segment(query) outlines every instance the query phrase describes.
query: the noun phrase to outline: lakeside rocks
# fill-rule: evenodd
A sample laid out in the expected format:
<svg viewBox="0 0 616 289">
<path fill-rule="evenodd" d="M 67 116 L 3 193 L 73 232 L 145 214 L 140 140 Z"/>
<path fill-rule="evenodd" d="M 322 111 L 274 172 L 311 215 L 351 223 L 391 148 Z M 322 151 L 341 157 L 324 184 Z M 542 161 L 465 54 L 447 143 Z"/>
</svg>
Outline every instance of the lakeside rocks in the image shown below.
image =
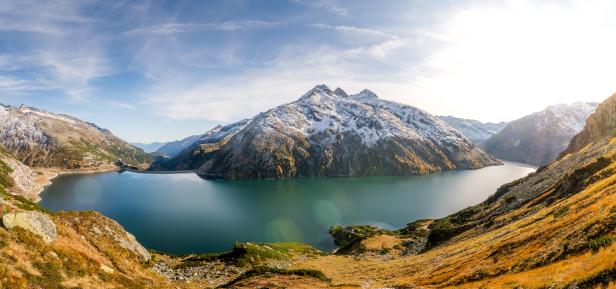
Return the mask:
<svg viewBox="0 0 616 289">
<path fill-rule="evenodd" d="M 56 238 L 57 234 L 55 225 L 48 216 L 42 213 L 34 211 L 28 211 L 30 212 L 16 213 L 10 213 L 3 215 L 2 220 L 3 226 L 8 229 L 11 229 L 15 227 L 19 227 L 29 231 L 39 236 L 47 243 L 52 243 Z"/>
</svg>

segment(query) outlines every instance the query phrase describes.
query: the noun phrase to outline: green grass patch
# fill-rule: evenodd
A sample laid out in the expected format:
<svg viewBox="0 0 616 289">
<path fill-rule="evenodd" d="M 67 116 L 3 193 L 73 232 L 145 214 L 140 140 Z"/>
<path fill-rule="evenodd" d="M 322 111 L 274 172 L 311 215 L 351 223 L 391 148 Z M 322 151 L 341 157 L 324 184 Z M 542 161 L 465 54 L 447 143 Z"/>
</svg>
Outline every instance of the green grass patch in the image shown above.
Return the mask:
<svg viewBox="0 0 616 289">
<path fill-rule="evenodd" d="M 244 280 L 254 277 L 271 274 L 276 275 L 290 275 L 312 277 L 325 282 L 331 282 L 331 280 L 324 275 L 321 271 L 309 269 L 300 269 L 290 270 L 274 268 L 269 267 L 265 266 L 257 266 L 251 270 L 239 276 L 235 279 L 219 288 L 223 288 L 230 287 Z"/>
<path fill-rule="evenodd" d="M 238 266 L 260 265 L 264 262 L 270 260 L 290 260 L 299 255 L 320 255 L 324 253 L 306 244 L 290 242 L 272 243 L 243 243 L 237 242 L 231 251 L 223 253 L 210 253 L 191 255 L 182 261 L 176 268 L 193 267 L 199 266 L 204 263 L 218 261 L 234 264 Z"/>
<path fill-rule="evenodd" d="M 289 260 L 296 254 L 317 254 L 321 252 L 308 245 L 299 243 L 266 243 L 262 244 L 252 243 L 236 243 L 232 251 L 228 253 L 222 254 L 218 257 L 220 260 L 233 263 L 239 266 L 254 265 L 259 265 L 263 262 L 269 260 Z"/>
</svg>

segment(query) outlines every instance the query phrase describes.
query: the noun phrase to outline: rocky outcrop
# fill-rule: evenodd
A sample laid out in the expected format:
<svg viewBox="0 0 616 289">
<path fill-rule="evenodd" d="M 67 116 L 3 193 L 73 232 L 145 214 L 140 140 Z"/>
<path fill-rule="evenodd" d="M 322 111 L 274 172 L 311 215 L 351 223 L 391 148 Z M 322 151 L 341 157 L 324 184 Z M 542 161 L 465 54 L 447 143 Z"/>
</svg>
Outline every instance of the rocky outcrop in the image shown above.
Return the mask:
<svg viewBox="0 0 616 289">
<path fill-rule="evenodd" d="M 436 117 L 414 107 L 380 99 L 372 92 L 365 90 L 358 94 L 349 96 L 340 89 L 333 91 L 322 85 L 316 87 L 294 102 L 277 107 L 254 117 L 244 128 L 231 137 L 226 144 L 213 152 L 199 169 L 199 174 L 203 177 L 237 179 L 334 176 L 401 175 L 417 175 L 456 169 L 474 169 L 501 163 L 479 149 L 454 129 Z"/>
<path fill-rule="evenodd" d="M 606 137 L 610 137 L 616 134 L 616 94 L 614 94 L 598 106 L 596 110 L 587 120 L 583 130 L 572 139 L 567 149 L 562 153 L 564 155 L 576 152 L 580 150 L 589 144 Z"/>
<path fill-rule="evenodd" d="M 44 186 L 34 180 L 37 176 L 36 172 L 16 159 L 1 148 L 0 149 L 0 159 L 3 163 L 10 171 L 9 176 L 12 180 L 10 187 L 6 188 L 11 194 L 19 195 L 31 201 L 37 201 L 40 199 L 38 194 L 43 188 Z"/>
<path fill-rule="evenodd" d="M 12 213 L 8 213 L 2 216 L 2 221 L 4 228 L 11 229 L 15 227 L 19 227 L 40 236 L 46 243 L 52 243 L 56 238 L 56 227 L 55 225 L 48 216 L 42 213 L 34 211 L 27 211 L 29 212 Z"/>
<path fill-rule="evenodd" d="M 56 114 L 24 105 L 17 107 L 0 105 L 0 143 L 15 157 L 28 166 L 47 167 L 58 167 L 70 169 L 101 166 L 111 164 L 117 160 L 121 160 L 126 163 L 137 164 L 150 163 L 151 157 L 142 150 L 129 144 L 112 134 L 109 130 L 101 128 L 92 123 L 86 122 L 71 116 L 60 114 Z"/>
<path fill-rule="evenodd" d="M 104 236 L 105 238 L 113 240 L 119 247 L 123 248 L 137 256 L 141 262 L 147 262 L 151 260 L 151 255 L 149 251 L 140 244 L 134 236 L 128 232 L 120 225 L 116 222 L 98 213 L 91 213 L 92 217 L 88 219 L 84 218 L 85 225 L 90 228 L 87 234 L 92 234 L 99 237 Z M 105 221 L 101 223 L 99 220 Z"/>
<path fill-rule="evenodd" d="M 501 159 L 526 163 L 536 165 L 544 165 L 555 159 L 567 146 L 572 137 L 582 130 L 587 117 L 595 110 L 597 103 L 575 103 L 570 105 L 563 104 L 551 106 L 540 112 L 534 113 L 509 123 L 504 129 L 487 140 L 483 146 L 487 152 Z"/>
</svg>

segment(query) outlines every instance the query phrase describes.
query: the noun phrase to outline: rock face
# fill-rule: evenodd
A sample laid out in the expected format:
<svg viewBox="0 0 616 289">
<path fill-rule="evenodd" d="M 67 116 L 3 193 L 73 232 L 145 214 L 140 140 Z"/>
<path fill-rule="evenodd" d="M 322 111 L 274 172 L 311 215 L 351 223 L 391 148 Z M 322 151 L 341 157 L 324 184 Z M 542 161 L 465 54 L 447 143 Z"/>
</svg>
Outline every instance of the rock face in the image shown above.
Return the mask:
<svg viewBox="0 0 616 289">
<path fill-rule="evenodd" d="M 587 145 L 602 138 L 616 135 L 616 94 L 614 94 L 598 106 L 596 110 L 587 120 L 583 130 L 571 140 L 567 149 L 562 153 L 564 154 L 573 153 L 579 151 Z"/>
<path fill-rule="evenodd" d="M 297 101 L 279 106 L 256 116 L 242 129 L 235 134 L 221 147 L 212 149 L 199 169 L 199 174 L 205 177 L 234 179 L 332 176 L 401 175 L 415 175 L 455 169 L 474 169 L 501 163 L 479 149 L 453 128 L 434 116 L 414 107 L 380 99 L 372 92 L 365 90 L 358 94 L 349 96 L 341 89 L 332 92 L 327 86 L 320 85 L 309 91 Z"/>
<path fill-rule="evenodd" d="M 37 175 L 35 171 L 22 163 L 7 152 L 0 145 L 0 165 L 8 176 L 7 176 L 6 180 L 11 180 L 7 183 L 3 184 L 4 189 L 13 194 L 21 196 L 31 201 L 37 201 L 41 198 L 37 195 L 43 188 L 42 184 L 36 182 L 34 179 Z"/>
<path fill-rule="evenodd" d="M 561 151 L 566 148 L 571 138 L 581 131 L 587 118 L 597 107 L 597 103 L 576 103 L 569 105 L 562 104 L 551 106 L 540 112 L 532 114 L 511 122 L 501 131 L 486 141 L 483 146 L 487 152 L 501 159 L 522 162 L 535 165 L 544 165 L 555 159 Z"/>
<path fill-rule="evenodd" d="M 3 225 L 6 229 L 11 229 L 15 227 L 19 227 L 38 235 L 47 243 L 53 242 L 56 238 L 56 226 L 45 214 L 34 211 L 27 211 L 29 212 L 17 213 L 10 213 L 3 215 L 2 219 Z"/>
<path fill-rule="evenodd" d="M 90 167 L 111 164 L 119 159 L 126 163 L 137 164 L 150 162 L 150 157 L 141 150 L 125 142 L 108 131 L 97 126 L 68 115 L 56 114 L 24 105 L 17 107 L 0 105 L 0 143 L 15 157 L 28 166 L 73 168 Z"/>
<path fill-rule="evenodd" d="M 459 118 L 451 116 L 439 116 L 439 118 L 460 132 L 466 137 L 473 142 L 478 145 L 482 144 L 488 139 L 502 130 L 507 124 L 507 122 L 492 123 L 490 122 L 484 123 L 476 120 Z"/>
<path fill-rule="evenodd" d="M 116 232 L 113 232 L 109 227 L 105 227 L 105 229 L 117 242 L 119 246 L 132 252 L 137 255 L 142 262 L 147 262 L 151 259 L 151 255 L 148 250 L 143 247 L 136 239 L 134 236 L 123 229 L 116 229 Z"/>
</svg>

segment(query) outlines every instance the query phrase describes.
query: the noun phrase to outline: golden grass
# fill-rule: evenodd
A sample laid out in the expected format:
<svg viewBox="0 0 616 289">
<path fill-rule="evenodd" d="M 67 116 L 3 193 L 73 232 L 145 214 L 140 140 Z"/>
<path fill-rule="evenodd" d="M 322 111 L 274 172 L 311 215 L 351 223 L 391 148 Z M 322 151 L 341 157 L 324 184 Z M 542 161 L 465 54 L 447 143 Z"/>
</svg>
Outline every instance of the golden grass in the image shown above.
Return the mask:
<svg viewBox="0 0 616 289">
<path fill-rule="evenodd" d="M 547 287 L 555 283 L 565 284 L 586 279 L 601 271 L 616 268 L 616 244 L 593 252 L 584 246 L 577 252 L 565 253 L 563 247 L 568 241 L 567 236 L 578 236 L 581 230 L 606 223 L 608 227 L 616 216 L 616 175 L 611 174 L 592 184 L 576 195 L 537 210 L 529 204 L 499 218 L 518 220 L 483 234 L 478 227 L 458 236 L 456 240 L 422 254 L 396 258 L 391 260 L 384 260 L 376 258 L 360 259 L 344 256 L 324 256 L 293 264 L 293 268 L 302 268 L 320 270 L 335 283 L 362 284 L 368 282 L 374 286 L 401 285 L 432 285 L 436 287 L 465 288 L 514 288 L 519 285 L 529 288 L 538 288 Z M 554 212 L 565 206 L 569 208 L 561 216 L 555 217 Z M 378 247 L 383 240 L 369 241 L 372 247 Z M 609 234 L 616 235 L 616 228 L 612 227 L 607 228 Z M 606 170 L 616 169 L 616 164 L 612 163 Z"/>
<path fill-rule="evenodd" d="M 402 243 L 402 240 L 395 236 L 387 235 L 378 235 L 366 239 L 361 241 L 361 245 L 367 250 L 373 250 L 373 251 L 385 249 L 391 249 L 398 245 Z"/>
</svg>

